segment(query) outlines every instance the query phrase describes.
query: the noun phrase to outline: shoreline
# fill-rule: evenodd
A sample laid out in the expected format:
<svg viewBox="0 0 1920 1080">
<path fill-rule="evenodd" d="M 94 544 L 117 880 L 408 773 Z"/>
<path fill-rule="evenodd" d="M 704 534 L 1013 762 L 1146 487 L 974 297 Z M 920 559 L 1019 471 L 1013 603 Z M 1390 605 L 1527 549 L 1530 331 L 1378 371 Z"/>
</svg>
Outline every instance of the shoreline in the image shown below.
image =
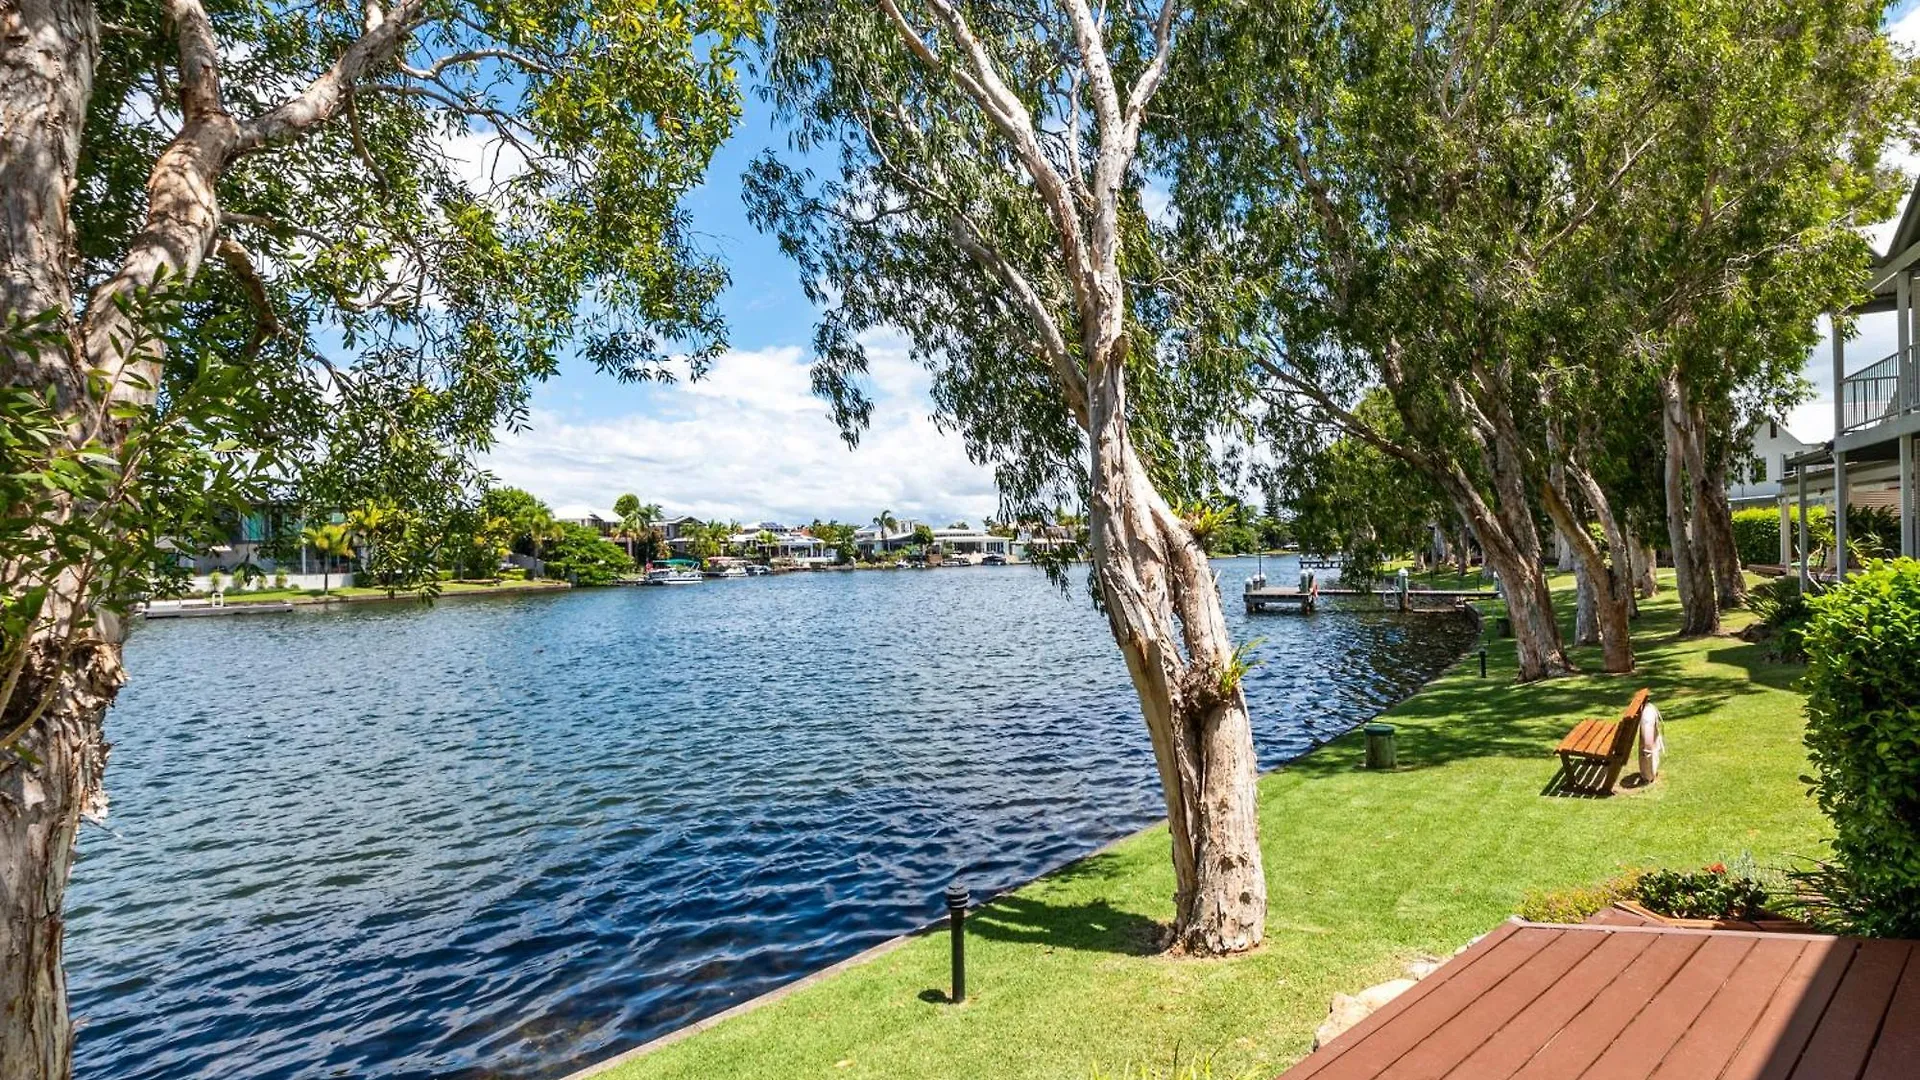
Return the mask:
<svg viewBox="0 0 1920 1080">
<path fill-rule="evenodd" d="M 197 601 L 192 607 L 173 606 L 156 611 L 144 607 L 139 614 L 144 619 L 198 618 L 287 612 L 302 607 L 323 607 L 339 604 L 369 603 L 436 602 L 450 598 L 515 595 L 572 591 L 575 586 L 558 581 L 543 584 L 527 583 L 445 591 L 429 599 L 417 594 L 401 593 L 394 595 L 348 595 L 332 594 L 319 596 L 277 597 L 269 599 L 233 599 L 219 606 Z M 178 601 L 165 601 L 177 605 Z"/>
<path fill-rule="evenodd" d="M 859 968 L 947 928 L 947 919 L 941 918 L 868 947 L 848 957 L 711 1014 L 654 1037 L 638 1045 L 560 1075 L 557 1080 L 591 1080 L 716 1027 L 721 1023 L 762 1009 L 852 969 Z M 1480 630 L 1474 643 L 1403 696 L 1345 730 L 1258 774 L 1257 782 L 1279 774 L 1327 750 L 1427 691 L 1434 683 L 1467 661 L 1485 641 L 1483 617 L 1471 604 L 1461 608 Z M 976 898 L 968 910 L 969 917 L 1004 897 L 1034 887 L 1166 827 L 1165 817 L 1121 836 L 1045 870 L 1031 878 Z"/>
<path fill-rule="evenodd" d="M 1542 683 L 1515 684 L 1513 640 L 1484 634 L 1460 657 L 1379 716 L 1399 729 L 1401 766 L 1392 772 L 1364 769 L 1364 744 L 1352 730 L 1264 773 L 1260 782 L 1261 847 L 1269 886 L 1266 940 L 1248 954 L 1200 962 L 1168 961 L 1146 932 L 1172 918 L 1164 823 L 1130 834 L 980 905 L 968 919 L 969 998 L 959 1009 L 944 1004 L 947 943 L 925 932 L 899 936 L 838 965 L 632 1049 L 575 1067 L 566 1080 L 752 1080 L 771 1075 L 830 1075 L 893 1080 L 944 1080 L 959 1063 L 971 1074 L 1026 1080 L 1121 1072 L 1147 1062 L 1212 1056 L 1217 1075 L 1276 1075 L 1305 1054 L 1331 999 L 1395 976 L 1417 955 L 1444 955 L 1513 914 L 1530 890 L 1582 887 L 1631 866 L 1697 866 L 1747 853 L 1767 866 L 1822 848 L 1832 831 L 1796 781 L 1805 766 L 1803 696 L 1792 688 L 1802 669 L 1768 661 L 1759 647 L 1732 638 L 1682 639 L 1670 579 L 1635 626 L 1642 673 L 1629 679 L 1597 674 L 1598 649 L 1572 649 L 1586 673 Z M 1669 717 L 1670 753 L 1658 783 L 1627 796 L 1601 800 L 1546 798 L 1553 745 L 1579 717 L 1613 710 L 1636 686 L 1649 686 Z M 1561 615 L 1572 616 L 1571 578 L 1552 579 Z M 1478 677 L 1478 644 L 1489 650 L 1489 677 Z"/>
</svg>

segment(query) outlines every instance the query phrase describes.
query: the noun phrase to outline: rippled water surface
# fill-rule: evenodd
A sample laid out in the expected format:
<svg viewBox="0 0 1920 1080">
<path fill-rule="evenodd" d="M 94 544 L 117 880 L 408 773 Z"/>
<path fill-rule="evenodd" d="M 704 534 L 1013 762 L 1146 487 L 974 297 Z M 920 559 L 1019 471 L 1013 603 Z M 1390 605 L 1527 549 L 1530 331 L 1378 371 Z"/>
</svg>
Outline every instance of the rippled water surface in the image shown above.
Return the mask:
<svg viewBox="0 0 1920 1080">
<path fill-rule="evenodd" d="M 945 882 L 962 875 L 978 893 L 1013 885 L 1151 822 L 1160 814 L 1149 746 L 1116 649 L 1079 588 L 1065 598 L 1030 567 L 783 576 L 663 589 L 618 589 L 142 624 L 126 650 L 133 678 L 110 717 L 112 832 L 88 828 L 70 892 L 69 959 L 81 1079 L 554 1076 L 747 998 L 937 917 Z M 1239 637 L 1264 636 L 1248 686 L 1263 765 L 1279 764 L 1403 697 L 1465 648 L 1471 631 L 1454 619 L 1366 614 L 1246 617 L 1229 607 Z M 1219 563 L 1231 603 L 1252 560 Z"/>
</svg>

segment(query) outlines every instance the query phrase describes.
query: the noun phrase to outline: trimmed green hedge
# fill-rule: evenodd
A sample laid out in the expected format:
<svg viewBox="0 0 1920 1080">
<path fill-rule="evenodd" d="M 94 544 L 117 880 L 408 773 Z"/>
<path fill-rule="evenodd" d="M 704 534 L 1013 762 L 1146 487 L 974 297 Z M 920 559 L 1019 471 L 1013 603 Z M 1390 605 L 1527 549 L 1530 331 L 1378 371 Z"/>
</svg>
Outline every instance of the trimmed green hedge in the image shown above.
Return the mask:
<svg viewBox="0 0 1920 1080">
<path fill-rule="evenodd" d="M 1780 559 L 1780 517 L 1776 508 L 1751 508 L 1735 511 L 1732 515 L 1732 526 L 1735 545 L 1743 565 L 1779 563 Z"/>
<path fill-rule="evenodd" d="M 1898 937 L 1920 936 L 1920 561 L 1877 562 L 1812 604 L 1814 614 L 1803 636 L 1809 660 L 1806 741 L 1814 771 L 1811 781 L 1816 799 L 1835 827 L 1832 903 L 1848 927 L 1860 933 Z"/>
</svg>

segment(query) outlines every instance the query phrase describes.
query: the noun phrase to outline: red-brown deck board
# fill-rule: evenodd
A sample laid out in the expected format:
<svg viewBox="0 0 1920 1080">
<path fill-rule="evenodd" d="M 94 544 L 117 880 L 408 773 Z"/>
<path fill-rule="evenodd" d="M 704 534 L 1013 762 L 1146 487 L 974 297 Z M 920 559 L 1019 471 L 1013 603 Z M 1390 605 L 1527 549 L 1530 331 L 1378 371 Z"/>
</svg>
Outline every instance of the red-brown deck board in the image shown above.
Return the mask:
<svg viewBox="0 0 1920 1080">
<path fill-rule="evenodd" d="M 1284 1074 L 1282 1080 L 1815 1080 L 1920 1080 L 1920 943 L 1596 923 L 1577 926 L 1535 925 L 1509 921 L 1397 999 Z"/>
</svg>

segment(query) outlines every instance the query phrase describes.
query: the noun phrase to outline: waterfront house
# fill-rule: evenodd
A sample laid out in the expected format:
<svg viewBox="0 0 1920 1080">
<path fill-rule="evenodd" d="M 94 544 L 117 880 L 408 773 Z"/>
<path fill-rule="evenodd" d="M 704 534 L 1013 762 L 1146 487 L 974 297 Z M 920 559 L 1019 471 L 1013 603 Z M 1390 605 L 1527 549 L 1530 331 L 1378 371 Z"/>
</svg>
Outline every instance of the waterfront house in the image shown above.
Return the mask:
<svg viewBox="0 0 1920 1080">
<path fill-rule="evenodd" d="M 806 533 L 763 522 L 755 528 L 745 529 L 729 537 L 728 544 L 731 549 L 762 553 L 771 559 L 786 560 L 805 564 L 828 563 L 835 561 L 825 541 Z"/>
<path fill-rule="evenodd" d="M 897 521 L 890 530 L 877 526 L 867 526 L 856 530 L 854 536 L 856 548 L 864 559 L 905 550 L 913 545 L 913 533 L 920 523 L 912 520 Z"/>
<path fill-rule="evenodd" d="M 351 559 L 327 558 L 314 551 L 300 536 L 306 523 L 292 503 L 275 501 L 254 504 L 241 512 L 226 514 L 223 535 L 206 547 L 191 549 L 173 541 L 163 541 L 162 546 L 172 552 L 177 566 L 186 572 L 190 591 L 210 591 L 213 574 L 218 573 L 229 583 L 253 569 L 261 575 L 252 582 L 257 587 L 284 573 L 291 588 L 316 589 L 323 586 L 323 571 L 330 577 L 329 585 L 351 585 Z M 346 519 L 337 512 L 329 518 L 336 523 Z"/>
<path fill-rule="evenodd" d="M 556 518 L 560 523 L 592 529 L 604 538 L 610 536 L 619 528 L 620 520 L 618 516 L 609 512 L 605 514 L 592 511 L 587 511 L 574 516 L 565 516 Z"/>
<path fill-rule="evenodd" d="M 993 554 L 1011 558 L 1015 554 L 1013 538 L 996 535 L 982 530 L 967 528 L 946 528 L 933 530 L 935 541 L 941 551 L 964 556 L 976 557 Z"/>
<path fill-rule="evenodd" d="M 1920 433 L 1920 362 L 1916 355 L 1920 326 L 1915 309 L 1915 267 L 1920 264 L 1920 184 L 1915 184 L 1885 248 L 1873 261 L 1867 300 L 1844 314 L 1858 316 L 1893 313 L 1895 350 L 1890 355 L 1865 358 L 1850 370 L 1846 340 L 1837 332 L 1831 334 L 1831 387 L 1833 392 L 1834 436 L 1829 442 L 1785 460 L 1783 469 L 1793 489 L 1780 498 L 1783 540 L 1790 529 L 1797 534 L 1801 577 L 1811 576 L 1804 554 L 1808 549 L 1806 508 L 1810 500 L 1824 501 L 1834 510 L 1834 571 L 1844 577 L 1849 567 L 1846 506 L 1881 505 L 1900 517 L 1899 555 L 1920 557 L 1920 462 L 1916 462 L 1916 435 Z"/>
<path fill-rule="evenodd" d="M 691 556 L 699 530 L 705 527 L 705 522 L 692 516 L 680 515 L 656 523 L 674 556 L 683 558 Z"/>
</svg>

